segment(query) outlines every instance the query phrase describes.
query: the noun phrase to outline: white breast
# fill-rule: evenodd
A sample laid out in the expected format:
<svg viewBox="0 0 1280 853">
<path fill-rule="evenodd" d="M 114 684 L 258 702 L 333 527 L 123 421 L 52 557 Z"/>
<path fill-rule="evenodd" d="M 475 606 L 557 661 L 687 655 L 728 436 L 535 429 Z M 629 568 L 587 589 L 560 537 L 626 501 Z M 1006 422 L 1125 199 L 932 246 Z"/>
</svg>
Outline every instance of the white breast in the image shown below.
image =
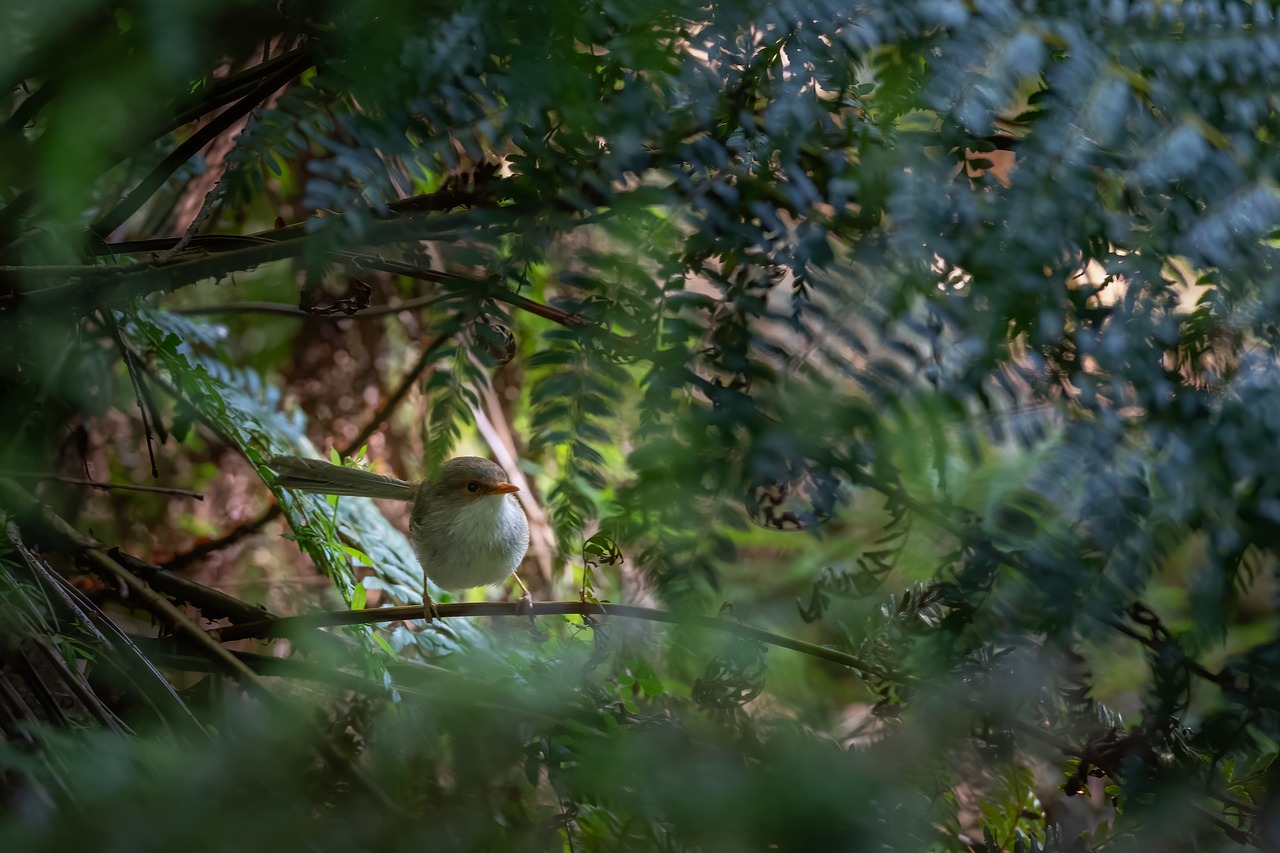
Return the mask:
<svg viewBox="0 0 1280 853">
<path fill-rule="evenodd" d="M 443 531 L 434 531 L 432 536 L 415 549 L 426 574 L 433 582 L 445 589 L 462 589 L 499 583 L 519 567 L 529 546 L 529 528 L 526 516 L 513 495 L 502 495 L 473 500 L 459 512 L 456 520 Z"/>
</svg>

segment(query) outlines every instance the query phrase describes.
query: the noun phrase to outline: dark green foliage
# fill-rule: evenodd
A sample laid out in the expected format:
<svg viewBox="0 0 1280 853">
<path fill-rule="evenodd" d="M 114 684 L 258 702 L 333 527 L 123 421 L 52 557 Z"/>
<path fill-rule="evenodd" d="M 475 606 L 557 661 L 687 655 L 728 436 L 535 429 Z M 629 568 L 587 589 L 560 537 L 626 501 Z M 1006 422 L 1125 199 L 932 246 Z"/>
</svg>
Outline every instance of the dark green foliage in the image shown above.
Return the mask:
<svg viewBox="0 0 1280 853">
<path fill-rule="evenodd" d="M 807 642 L 769 650 L 757 639 L 626 628 L 616 619 L 528 632 L 463 624 L 371 634 L 321 664 L 366 681 L 346 692 L 281 683 L 308 723 L 284 734 L 279 709 L 190 700 L 219 738 L 187 755 L 149 725 L 126 737 L 99 720 L 47 726 L 33 742 L 2 718 L 6 832 L 25 849 L 57 849 L 96 834 L 171 850 L 178 830 L 246 821 L 266 846 L 569 849 L 1215 850 L 1280 844 L 1273 818 L 1280 723 L 1280 370 L 1276 367 L 1280 14 L 1271 0 L 1183 2 L 566 2 L 66 2 L 0 11 L 0 384 L 6 399 L 0 470 L 24 483 L 98 453 L 117 480 L 149 465 L 90 441 L 139 418 L 138 453 L 172 434 L 160 462 L 222 442 L 270 485 L 269 456 L 304 451 L 329 425 L 294 405 L 305 379 L 337 375 L 344 346 L 367 367 L 320 401 L 389 399 L 387 464 L 422 477 L 500 418 L 559 548 L 538 592 L 621 602 L 649 594 L 671 608 L 760 624 Z M 416 602 L 419 576 L 403 536 L 365 502 L 294 495 L 273 491 L 294 539 L 345 602 Z M 213 285 L 236 279 L 304 330 L 259 370 L 237 359 L 265 329 L 234 314 L 213 323 L 175 311 L 237 301 Z M 85 535 L 95 518 L 124 545 L 175 549 L 142 505 L 113 494 L 110 513 L 44 489 L 39 496 Z M 0 589 L 39 635 L 73 641 L 8 555 Z M 399 391 L 377 388 L 378 364 L 405 350 L 426 353 Z M 6 488 L 13 548 L 36 534 Z M 84 569 L 89 546 L 64 543 L 62 570 Z M 372 644 L 433 658 L 430 671 L 394 659 Z M 194 762 L 202 785 L 164 786 Z M 352 313 L 338 340 L 320 318 Z"/>
</svg>

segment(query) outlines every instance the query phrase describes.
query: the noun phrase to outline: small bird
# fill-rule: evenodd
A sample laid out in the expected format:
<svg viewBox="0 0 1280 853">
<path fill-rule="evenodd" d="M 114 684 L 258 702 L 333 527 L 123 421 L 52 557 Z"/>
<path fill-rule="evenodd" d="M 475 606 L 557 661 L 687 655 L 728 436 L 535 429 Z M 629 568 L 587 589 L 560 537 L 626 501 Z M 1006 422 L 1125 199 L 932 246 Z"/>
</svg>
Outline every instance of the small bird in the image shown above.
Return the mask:
<svg viewBox="0 0 1280 853">
<path fill-rule="evenodd" d="M 494 462 L 478 457 L 458 457 L 448 460 L 426 481 L 416 484 L 367 471 L 333 465 L 322 461 L 285 456 L 269 459 L 268 466 L 277 472 L 276 485 L 307 492 L 412 501 L 409 539 L 426 576 L 442 588 L 454 590 L 497 584 L 511 574 L 523 590 L 522 605 L 531 605 L 530 593 L 516 573 L 528 549 L 531 534 L 527 517 L 514 495 L 520 489 L 508 482 L 506 472 Z M 424 617 L 429 621 L 439 615 L 424 583 Z"/>
</svg>

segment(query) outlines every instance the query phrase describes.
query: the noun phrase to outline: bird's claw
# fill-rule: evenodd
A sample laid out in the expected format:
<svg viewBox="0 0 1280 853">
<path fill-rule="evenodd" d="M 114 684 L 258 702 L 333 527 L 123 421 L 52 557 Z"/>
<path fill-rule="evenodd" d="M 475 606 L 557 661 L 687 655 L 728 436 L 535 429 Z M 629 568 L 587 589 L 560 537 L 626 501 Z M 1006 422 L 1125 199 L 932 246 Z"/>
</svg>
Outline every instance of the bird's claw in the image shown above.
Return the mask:
<svg viewBox="0 0 1280 853">
<path fill-rule="evenodd" d="M 529 631 L 532 638 L 539 643 L 546 639 L 546 638 L 539 629 L 534 614 L 534 606 L 531 594 L 527 590 L 517 599 L 515 611 L 517 616 L 527 616 L 529 623 Z"/>
<path fill-rule="evenodd" d="M 425 622 L 429 624 L 435 620 L 442 618 L 436 604 L 429 595 L 425 595 L 423 603 L 423 614 Z"/>
</svg>

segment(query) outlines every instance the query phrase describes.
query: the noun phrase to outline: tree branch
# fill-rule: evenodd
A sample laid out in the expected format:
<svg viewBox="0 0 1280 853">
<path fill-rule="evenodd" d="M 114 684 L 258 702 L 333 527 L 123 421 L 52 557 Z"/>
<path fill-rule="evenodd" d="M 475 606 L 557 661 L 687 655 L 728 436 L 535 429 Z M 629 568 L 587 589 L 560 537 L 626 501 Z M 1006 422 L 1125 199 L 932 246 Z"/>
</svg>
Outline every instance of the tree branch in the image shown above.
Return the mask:
<svg viewBox="0 0 1280 853">
<path fill-rule="evenodd" d="M 277 70 L 287 64 L 298 66 L 305 70 L 315 64 L 307 48 L 295 48 L 215 82 L 206 91 L 198 92 L 185 103 L 174 104 L 173 116 L 154 132 L 153 139 L 193 121 L 221 107 L 240 99 L 253 90 L 265 79 L 274 75 Z"/>
<path fill-rule="evenodd" d="M 311 65 L 311 59 L 304 53 L 294 57 L 254 86 L 245 97 L 230 106 L 197 130 L 167 156 L 114 208 L 99 219 L 89 230 L 102 240 L 121 225 L 155 193 L 159 190 L 174 172 L 218 136 L 230 128 L 291 79 Z"/>
<path fill-rule="evenodd" d="M 720 631 L 798 652 L 894 682 L 905 683 L 914 679 L 890 673 L 855 656 L 822 646 L 765 631 L 728 619 L 681 613 L 633 605 L 607 604 L 573 601 L 534 602 L 531 608 L 516 602 L 453 603 L 437 605 L 440 617 L 573 615 L 588 616 L 615 616 Z M 294 630 L 421 619 L 423 612 L 420 604 L 364 610 L 328 612 L 270 620 L 212 630 L 210 635 L 223 642 L 238 639 L 282 636 Z"/>
<path fill-rule="evenodd" d="M 158 478 L 159 474 L 154 451 L 152 423 L 142 389 L 141 379 L 128 347 L 120 330 L 113 309 L 103 308 L 101 314 L 105 324 L 124 361 L 135 395 L 136 404 L 140 412 L 153 479 Z"/>
<path fill-rule="evenodd" d="M 897 684 L 916 685 L 921 683 L 917 677 L 889 672 L 848 653 L 759 629 L 729 619 L 682 613 L 632 605 L 570 601 L 533 602 L 531 607 L 520 602 L 453 603 L 436 605 L 441 618 L 463 618 L 470 617 L 576 615 L 587 617 L 612 616 L 719 631 L 801 653 Z M 362 610 L 336 611 L 272 619 L 214 629 L 210 633 L 217 641 L 228 642 L 235 640 L 287 636 L 295 630 L 422 619 L 422 606 L 410 605 Z M 1038 726 L 1015 717 L 1005 720 L 1013 728 L 1067 755 L 1080 755 L 1080 750 Z M 978 712 L 987 712 L 978 702 L 959 696 L 960 703 Z"/>
<path fill-rule="evenodd" d="M 170 263 L 145 263 L 123 268 L 95 265 L 0 266 L 0 277 L 41 283 L 14 288 L 0 297 L 0 307 L 61 314 L 80 313 L 102 306 L 120 304 L 158 292 L 174 290 L 209 278 L 220 278 L 270 262 L 303 256 L 313 243 L 324 240 L 328 234 L 307 234 L 301 224 L 277 230 L 271 239 L 240 239 L 240 248 L 215 254 L 177 260 Z M 519 228 L 518 217 L 502 222 L 482 222 L 474 211 L 435 215 L 414 215 L 369 224 L 362 246 L 421 240 L 447 240 L 456 238 L 461 229 L 486 230 L 493 234 L 509 233 Z"/>
<path fill-rule="evenodd" d="M 22 309 L 64 314 L 77 313 L 161 291 L 170 291 L 210 278 L 219 278 L 266 263 L 305 255 L 313 242 L 326 239 L 325 232 L 309 233 L 310 221 L 249 235 L 201 235 L 191 238 L 188 248 L 213 253 L 189 257 L 185 253 L 168 262 L 155 261 L 130 266 L 76 265 L 0 266 L 0 281 L 13 280 L 9 287 L 0 289 L 0 312 Z M 385 209 L 391 213 L 366 224 L 360 246 L 370 246 L 425 240 L 454 240 L 463 229 L 501 234 L 520 229 L 522 219 L 537 210 L 497 205 L 508 196 L 501 191 L 503 180 L 488 181 L 481 192 L 449 186 L 438 191 L 391 202 Z M 486 287 L 487 296 L 562 324 L 575 323 L 577 318 L 496 286 L 454 274 L 420 269 L 407 264 L 342 249 L 330 249 L 336 255 L 363 267 L 426 281 Z M 180 238 L 163 238 L 96 244 L 89 249 L 99 255 L 164 252 L 176 246 Z M 582 213 L 571 203 L 553 198 L 540 202 L 545 208 L 568 214 Z M 575 222 L 582 225 L 592 217 L 580 216 Z"/>
<path fill-rule="evenodd" d="M 98 481 L 46 473 L 0 470 L 0 477 L 8 477 L 16 479 L 34 479 L 40 481 L 55 481 L 75 485 L 82 485 L 105 491 L 115 490 L 151 493 L 188 497 L 203 501 L 204 495 L 194 490 L 172 487 L 163 487 Z"/>
<path fill-rule="evenodd" d="M 41 588 L 60 619 L 79 625 L 81 631 L 101 649 L 112 652 L 102 656 L 102 661 L 135 689 L 174 730 L 194 735 L 205 735 L 204 728 L 172 686 L 129 636 L 67 580 L 55 572 L 45 559 L 28 548 L 15 524 L 6 526 L 5 533 L 33 581 Z"/>
<path fill-rule="evenodd" d="M 251 521 L 239 524 L 217 539 L 210 540 L 194 547 L 184 553 L 175 556 L 158 567 L 167 572 L 179 572 L 196 563 L 213 553 L 230 546 L 242 539 L 259 531 L 282 513 L 279 504 L 275 504 Z"/>
<path fill-rule="evenodd" d="M 435 354 L 448 338 L 442 335 L 425 346 L 417 361 L 405 375 L 392 393 L 376 413 L 368 421 L 357 436 L 339 451 L 342 456 L 348 456 L 358 451 L 368 439 L 390 416 L 407 395 L 418 378 L 430 364 Z"/>
<path fill-rule="evenodd" d="M 259 676 L 201 629 L 170 601 L 131 572 L 11 480 L 0 479 L 0 504 L 15 516 L 21 525 L 31 527 L 33 532 L 57 549 L 73 555 L 96 572 L 124 586 L 147 608 L 178 633 L 187 637 L 258 697 L 274 702 L 279 701 L 269 687 Z"/>
<path fill-rule="evenodd" d="M 373 306 L 350 313 L 317 313 L 302 310 L 291 304 L 271 302 L 247 302 L 207 305 L 168 309 L 171 313 L 188 316 L 240 314 L 265 314 L 304 319 L 328 320 L 332 321 L 372 319 L 397 314 L 403 311 L 414 311 L 447 301 L 450 297 L 433 295 L 415 298 L 396 304 Z"/>
<path fill-rule="evenodd" d="M 118 548 L 112 548 L 107 554 L 158 591 L 175 599 L 192 605 L 197 608 L 206 619 L 213 620 L 225 618 L 235 623 L 251 623 L 275 617 L 262 606 L 252 605 L 218 590 L 165 571 L 159 566 L 153 565 Z"/>
<path fill-rule="evenodd" d="M 234 677 L 253 695 L 265 704 L 278 709 L 286 709 L 286 704 L 257 672 L 206 632 L 202 630 L 162 594 L 152 588 L 45 506 L 10 480 L 0 479 L 0 506 L 13 515 L 21 525 L 30 525 L 36 534 L 57 549 L 73 555 L 78 561 L 88 564 L 95 572 L 123 585 L 157 616 L 219 665 L 221 669 Z M 326 741 L 315 745 L 319 756 L 335 770 L 365 788 L 387 810 L 397 814 L 402 813 L 386 793 L 359 768 L 344 758 Z"/>
</svg>

